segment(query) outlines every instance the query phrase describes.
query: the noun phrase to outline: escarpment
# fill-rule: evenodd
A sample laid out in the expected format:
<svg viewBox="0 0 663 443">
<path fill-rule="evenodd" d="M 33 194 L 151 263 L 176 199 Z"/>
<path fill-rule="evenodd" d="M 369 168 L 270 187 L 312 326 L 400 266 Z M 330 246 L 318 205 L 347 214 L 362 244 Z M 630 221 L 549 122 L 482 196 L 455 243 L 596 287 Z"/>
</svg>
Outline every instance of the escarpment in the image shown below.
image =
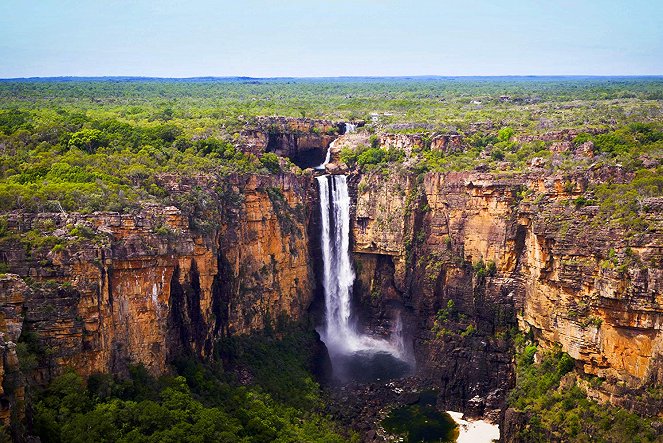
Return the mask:
<svg viewBox="0 0 663 443">
<path fill-rule="evenodd" d="M 435 388 L 444 407 L 497 420 L 507 406 L 506 397 L 514 382 L 513 338 L 519 331 L 536 339 L 543 348 L 560 348 L 574 358 L 577 378 L 590 397 L 654 417 L 663 414 L 663 402 L 648 396 L 648 389 L 663 385 L 663 201 L 657 197 L 642 201 L 640 214 L 648 229 L 636 232 L 605 219 L 599 207 L 577 200 L 592 185 L 607 181 L 628 182 L 632 177 L 618 167 L 599 167 L 565 175 L 536 170 L 506 174 L 473 172 L 415 173 L 408 168 L 367 172 L 339 164 L 343 148 L 374 143 L 411 153 L 425 145 L 437 153 L 462 150 L 462 139 L 458 134 L 419 135 L 359 133 L 337 136 L 343 129 L 331 122 L 273 118 L 261 120 L 241 135 L 246 151 L 271 152 L 297 160 L 311 150 L 318 157 L 331 148 L 330 173 L 348 173 L 351 241 L 356 276 L 354 294 L 359 323 L 371 334 L 387 336 L 398 320 L 412 347 L 418 377 L 423 386 Z M 144 203 L 136 213 L 31 213 L 16 211 L 6 214 L 7 229 L 0 241 L 0 259 L 8 272 L 0 277 L 0 421 L 22 420 L 26 377 L 42 385 L 69 367 L 86 376 L 98 372 L 124 373 L 131 364 L 142 363 L 154 374 L 167 373 L 168 363 L 182 355 L 211 356 L 219 338 L 271 329 L 283 322 L 305 322 L 313 310 L 320 265 L 318 196 L 312 172 L 305 173 L 206 175 L 159 174 L 156 181 L 168 193 L 168 203 Z M 588 376 L 601 378 L 602 384 L 587 383 Z"/>
<path fill-rule="evenodd" d="M 82 214 L 52 213 L 32 214 L 16 212 L 7 215 L 8 230 L 0 245 L 0 256 L 10 272 L 0 279 L 2 303 L 0 323 L 2 334 L 2 418 L 6 423 L 10 409 L 22 395 L 23 383 L 18 368 L 38 382 L 46 382 L 69 366 L 85 376 L 97 372 L 123 373 L 129 364 L 143 363 L 153 374 L 163 374 L 169 361 L 182 354 L 209 356 L 216 340 L 229 334 L 244 334 L 275 326 L 278 321 L 297 321 L 305 319 L 315 285 L 309 257 L 308 220 L 310 216 L 307 178 L 287 174 L 274 176 L 249 175 L 181 177 L 161 176 L 161 184 L 171 192 L 174 206 L 147 204 L 135 214 L 104 213 Z"/>
<path fill-rule="evenodd" d="M 653 198 L 647 204 L 643 222 L 650 225 L 647 233 L 632 237 L 623 229 L 593 221 L 597 217 L 598 207 L 575 208 L 551 212 L 534 211 L 531 207 L 524 210 L 521 221 L 526 230 L 522 269 L 525 284 L 524 305 L 519 319 L 522 328 L 530 328 L 541 341 L 549 346 L 559 345 L 574 358 L 579 371 L 606 381 L 597 386 L 587 386 L 589 396 L 632 409 L 642 414 L 660 415 L 663 403 L 647 397 L 646 388 L 661 385 L 663 365 L 662 355 L 663 275 L 661 266 L 663 255 L 660 213 L 662 201 Z"/>
<path fill-rule="evenodd" d="M 513 382 L 512 351 L 507 339 L 516 329 L 532 335 L 545 348 L 560 347 L 574 358 L 579 376 L 596 376 L 605 381 L 595 387 L 586 384 L 588 395 L 650 416 L 662 414 L 662 403 L 646 396 L 647 389 L 661 384 L 663 338 L 661 334 L 662 293 L 660 198 L 646 201 L 643 222 L 650 226 L 646 232 L 635 235 L 622 225 L 604 222 L 596 206 L 579 207 L 570 202 L 593 182 L 601 182 L 601 172 L 544 178 L 528 173 L 503 178 L 493 174 L 470 173 L 426 174 L 420 177 L 394 172 L 385 177 L 381 172 L 355 176 L 356 205 L 353 222 L 354 248 L 359 269 L 356 289 L 364 307 L 364 315 L 375 330 L 393 320 L 388 313 L 394 303 L 405 307 L 406 328 L 413 338 L 419 374 L 441 389 L 440 397 L 446 404 L 478 415 L 496 413 L 505 407 L 505 394 Z"/>
</svg>

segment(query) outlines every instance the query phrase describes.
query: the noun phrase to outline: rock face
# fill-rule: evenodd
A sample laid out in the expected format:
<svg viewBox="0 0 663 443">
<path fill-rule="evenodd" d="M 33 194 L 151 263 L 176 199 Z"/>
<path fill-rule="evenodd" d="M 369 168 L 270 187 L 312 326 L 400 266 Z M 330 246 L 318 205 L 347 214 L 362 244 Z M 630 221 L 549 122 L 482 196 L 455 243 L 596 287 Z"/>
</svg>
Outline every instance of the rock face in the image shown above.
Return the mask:
<svg viewBox="0 0 663 443">
<path fill-rule="evenodd" d="M 228 334 L 244 334 L 286 321 L 300 321 L 306 318 L 315 283 L 309 258 L 308 220 L 309 176 L 267 176 L 249 175 L 224 177 L 221 182 L 215 177 L 160 178 L 161 184 L 182 199 L 178 203 L 187 213 L 173 206 L 147 205 L 138 213 L 126 215 L 112 213 L 76 214 L 9 214 L 7 218 L 10 233 L 0 241 L 0 259 L 8 264 L 10 274 L 0 278 L 0 318 L 3 394 L 0 398 L 0 419 L 7 421 L 9 407 L 21 397 L 23 384 L 17 379 L 16 342 L 29 343 L 30 357 L 36 364 L 29 374 L 37 383 L 45 382 L 69 366 L 84 375 L 99 372 L 123 373 L 129 363 L 142 363 L 155 374 L 163 373 L 169 360 L 177 355 L 190 354 L 206 357 L 211 353 L 216 340 Z M 187 199 L 198 189 L 210 190 L 190 208 Z"/>
<path fill-rule="evenodd" d="M 520 319 L 522 327 L 531 329 L 548 346 L 559 345 L 575 359 L 582 372 L 606 379 L 606 383 L 589 394 L 652 416 L 663 412 L 655 403 L 646 406 L 629 398 L 634 391 L 663 384 L 663 270 L 661 266 L 663 255 L 662 225 L 657 207 L 661 202 L 651 202 L 644 221 L 652 224 L 648 233 L 628 240 L 626 232 L 618 228 L 592 223 L 598 212 L 596 207 L 568 210 L 555 214 L 535 208 L 522 211 L 521 222 L 526 231 L 522 261 L 522 273 L 525 285 L 524 304 Z"/>
<path fill-rule="evenodd" d="M 507 176 L 473 172 L 417 175 L 396 170 L 365 173 L 350 172 L 351 232 L 357 278 L 354 287 L 359 323 L 372 333 L 387 336 L 400 319 L 417 363 L 417 380 L 440 391 L 440 405 L 476 416 L 499 416 L 513 380 L 511 337 L 517 329 L 532 334 L 543 347 L 560 347 L 575 359 L 578 375 L 594 375 L 606 380 L 598 386 L 586 385 L 589 396 L 649 415 L 661 415 L 661 403 L 647 400 L 647 388 L 663 385 L 663 200 L 643 200 L 642 222 L 649 225 L 647 232 L 631 236 L 624 228 L 599 221 L 597 207 L 570 204 L 594 182 L 624 182 L 632 178 L 618 166 L 590 168 L 582 174 L 565 176 L 524 173 Z M 275 327 L 283 321 L 304 321 L 315 298 L 319 240 L 317 187 L 311 173 L 264 176 L 252 174 L 220 177 L 160 175 L 156 182 L 171 195 L 169 205 L 144 204 L 136 213 L 48 214 L 7 213 L 7 231 L 0 240 L 0 260 L 8 272 L 0 277 L 0 419 L 5 423 L 23 415 L 24 377 L 43 384 L 70 366 L 85 376 L 97 371 L 123 373 L 131 363 L 142 363 L 155 374 L 164 373 L 171 358 L 184 354 L 208 357 L 219 338 Z M 338 163 L 342 147 L 374 142 L 364 133 L 337 136 L 338 128 L 329 122 L 277 118 L 260 120 L 252 136 L 256 152 L 272 151 L 295 157 L 302 150 L 331 146 L 333 163 L 328 172 L 347 173 Z M 380 134 L 378 141 L 389 148 L 411 150 L 429 143 L 432 150 L 462 150 L 462 140 L 456 135 L 420 136 Z M 575 134 L 551 134 L 568 142 Z M 572 149 L 568 143 L 557 145 L 559 150 Z"/>
<path fill-rule="evenodd" d="M 311 151 L 318 151 L 324 159 L 324 153 L 331 143 L 344 128 L 344 124 L 329 121 L 298 118 L 276 117 L 263 117 L 258 119 L 253 127 L 245 129 L 241 135 L 241 143 L 246 151 L 259 155 L 264 152 L 273 152 L 281 156 L 296 159 Z"/>
<path fill-rule="evenodd" d="M 384 133 L 379 135 L 379 139 L 380 145 L 387 149 L 403 149 L 409 156 L 413 149 L 421 149 L 427 146 L 432 150 L 445 152 L 449 153 L 462 151 L 464 147 L 462 137 L 457 134 L 439 134 L 435 133 L 429 136 L 418 134 Z"/>
<path fill-rule="evenodd" d="M 651 226 L 647 233 L 632 237 L 622 228 L 597 222 L 598 207 L 577 208 L 564 202 L 582 193 L 590 181 L 602 181 L 607 174 L 617 180 L 629 179 L 618 171 L 595 171 L 585 176 L 552 176 L 545 179 L 526 174 L 505 178 L 475 173 L 428 174 L 419 178 L 397 172 L 356 176 L 350 181 L 357 195 L 352 224 L 358 272 L 357 291 L 362 302 L 361 316 L 373 331 L 388 331 L 393 309 L 403 309 L 407 333 L 412 337 L 419 375 L 438 387 L 446 404 L 474 414 L 495 413 L 504 406 L 505 394 L 513 380 L 511 365 L 512 351 L 505 339 L 517 325 L 522 331 L 532 332 L 543 347 L 560 347 L 576 360 L 580 374 L 596 375 L 607 380 L 598 388 L 588 388 L 589 395 L 651 416 L 663 413 L 660 403 L 639 400 L 646 387 L 661 386 L 663 367 L 663 336 L 661 332 L 663 309 L 662 262 L 663 240 L 658 199 L 646 203 L 645 221 Z"/>
<path fill-rule="evenodd" d="M 463 147 L 463 142 L 461 136 L 456 134 L 450 134 L 446 135 L 438 135 L 433 137 L 431 141 L 431 149 L 444 152 L 455 152 L 462 151 Z"/>
<path fill-rule="evenodd" d="M 6 274 L 0 277 L 0 425 L 9 426 L 12 421 L 17 422 L 22 421 L 24 414 L 25 389 L 23 377 L 20 370 L 17 352 L 17 343 L 22 331 L 23 323 L 23 311 L 25 299 L 30 296 L 30 290 L 24 282 L 18 276 Z"/>
<path fill-rule="evenodd" d="M 494 184 L 487 182 L 487 177 L 453 174 L 447 177 L 433 174 L 418 178 L 407 175 L 391 174 L 387 180 L 379 175 L 364 176 L 357 180 L 357 203 L 353 227 L 355 247 L 362 272 L 358 273 L 359 291 L 363 300 L 370 301 L 369 309 L 377 313 L 365 317 L 389 319 L 389 307 L 401 306 L 406 335 L 412 338 L 419 376 L 440 390 L 440 396 L 446 407 L 461 409 L 476 416 L 501 409 L 511 378 L 511 358 L 509 346 L 503 336 L 508 329 L 516 326 L 514 284 L 510 275 L 514 266 L 511 250 L 514 242 L 510 240 L 515 215 L 511 210 L 515 193 L 510 183 Z M 490 276 L 477 276 L 472 266 L 480 261 L 494 260 L 505 274 Z M 371 255 L 377 255 L 376 261 L 388 265 L 375 266 L 376 272 L 371 276 Z"/>
</svg>

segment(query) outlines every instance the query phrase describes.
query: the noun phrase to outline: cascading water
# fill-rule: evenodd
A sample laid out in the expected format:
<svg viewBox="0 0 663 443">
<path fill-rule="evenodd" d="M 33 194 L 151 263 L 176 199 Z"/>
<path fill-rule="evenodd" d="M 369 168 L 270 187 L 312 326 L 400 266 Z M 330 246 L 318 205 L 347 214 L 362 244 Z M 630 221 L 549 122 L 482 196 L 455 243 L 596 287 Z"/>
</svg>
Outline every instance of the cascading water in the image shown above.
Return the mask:
<svg viewBox="0 0 663 443">
<path fill-rule="evenodd" d="M 331 145 L 329 146 L 326 153 L 325 160 L 321 164 L 315 167 L 315 169 L 320 170 L 325 170 L 326 165 L 331 161 Z M 347 122 L 345 125 L 344 136 L 345 134 L 354 133 L 356 130 L 356 124 L 351 123 Z"/>
<path fill-rule="evenodd" d="M 345 124 L 345 130 L 344 134 L 354 133 L 356 130 L 356 124 L 355 124 L 348 122 L 346 123 Z"/>
<path fill-rule="evenodd" d="M 352 288 L 355 277 L 349 254 L 350 214 L 350 200 L 346 178 L 342 175 L 327 175 L 317 177 L 320 193 L 321 223 L 321 243 L 323 262 L 323 282 L 325 298 L 326 321 L 321 336 L 329 351 L 335 373 L 342 371 L 341 365 L 355 365 L 361 370 L 352 360 L 360 356 L 363 360 L 360 365 L 365 365 L 368 358 L 370 364 L 377 356 L 384 360 L 385 355 L 396 360 L 402 365 L 406 365 L 405 347 L 403 343 L 402 328 L 399 314 L 395 322 L 396 328 L 389 340 L 377 339 L 357 332 L 352 320 L 351 309 Z"/>
<path fill-rule="evenodd" d="M 326 323 L 325 335 L 333 348 L 346 343 L 355 335 L 353 329 L 350 325 L 350 297 L 355 275 L 350 263 L 349 252 L 349 198 L 345 176 L 321 176 L 317 178 L 319 184 L 322 221 L 322 233 L 321 237 L 324 269 L 323 274 L 323 284 L 325 291 Z"/>
<path fill-rule="evenodd" d="M 325 160 L 319 165 L 314 169 L 321 170 L 325 170 L 326 166 L 331 160 L 331 145 L 327 150 L 326 157 L 325 155 Z"/>
</svg>

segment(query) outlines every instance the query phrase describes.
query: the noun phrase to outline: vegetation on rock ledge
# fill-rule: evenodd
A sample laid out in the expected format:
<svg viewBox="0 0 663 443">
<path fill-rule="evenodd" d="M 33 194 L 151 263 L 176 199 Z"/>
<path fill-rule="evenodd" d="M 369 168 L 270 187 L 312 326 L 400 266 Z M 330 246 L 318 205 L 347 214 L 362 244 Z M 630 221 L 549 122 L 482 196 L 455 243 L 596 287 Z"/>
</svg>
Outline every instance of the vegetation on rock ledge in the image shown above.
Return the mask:
<svg viewBox="0 0 663 443">
<path fill-rule="evenodd" d="M 509 396 L 509 405 L 517 410 L 525 413 L 526 423 L 521 430 L 519 437 L 526 441 L 610 442 L 617 443 L 658 442 L 663 441 L 652 426 L 652 421 L 617 407 L 602 405 L 588 398 L 584 391 L 577 385 L 573 374 L 574 360 L 561 350 L 539 351 L 536 345 L 525 343 L 522 336 L 518 336 L 516 343 L 518 350 L 516 361 L 516 386 Z M 539 361 L 535 364 L 535 354 Z"/>
</svg>

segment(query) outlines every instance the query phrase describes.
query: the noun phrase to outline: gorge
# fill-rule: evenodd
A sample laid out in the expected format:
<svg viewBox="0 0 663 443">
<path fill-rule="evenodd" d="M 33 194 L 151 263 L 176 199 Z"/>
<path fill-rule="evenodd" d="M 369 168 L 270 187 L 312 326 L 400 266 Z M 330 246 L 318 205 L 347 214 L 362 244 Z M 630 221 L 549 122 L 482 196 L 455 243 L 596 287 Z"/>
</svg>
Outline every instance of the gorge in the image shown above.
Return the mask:
<svg viewBox="0 0 663 443">
<path fill-rule="evenodd" d="M 466 420 L 482 420 L 499 425 L 503 442 L 569 441 L 592 434 L 599 441 L 659 441 L 663 431 L 663 194 L 658 123 L 601 123 L 592 114 L 574 125 L 550 128 L 544 119 L 532 127 L 503 121 L 470 121 L 460 131 L 444 125 L 423 128 L 382 112 L 370 123 L 353 115 L 320 118 L 234 115 L 218 125 L 216 103 L 194 123 L 188 109 L 174 123 L 161 116 L 145 118 L 142 142 L 129 149 L 131 108 L 106 125 L 108 107 L 85 128 L 17 129 L 0 140 L 0 147 L 33 159 L 3 165 L 7 183 L 0 190 L 0 420 L 20 442 L 54 429 L 58 417 L 43 409 L 63 377 L 79 376 L 93 406 L 76 414 L 71 423 L 123 401 L 166 403 L 173 390 L 184 396 L 186 383 L 205 407 L 222 409 L 235 434 L 250 441 L 305 441 L 302 433 L 329 429 L 339 440 L 319 436 L 309 441 L 392 441 L 398 438 L 382 425 L 392 411 L 411 406 L 463 413 Z M 164 391 L 144 395 L 132 383 L 166 379 Z M 496 95 L 495 113 L 520 105 L 529 116 L 535 100 L 506 104 Z M 265 410 L 286 404 L 280 419 L 269 423 Z M 656 107 L 649 103 L 628 115 L 650 115 Z M 257 407 L 259 420 L 240 409 L 245 403 Z M 628 139 L 629 150 L 604 147 Z M 97 148 L 83 143 L 95 135 L 101 137 Z M 79 428 L 67 423 L 58 428 L 63 434 Z M 215 404 L 203 392 L 221 393 Z M 205 364 L 205 377 L 191 367 Z M 460 110 L 468 106 L 462 89 Z M 292 411 L 301 406 L 311 407 L 298 415 Z M 68 137 L 56 143 L 54 133 Z"/>
</svg>

